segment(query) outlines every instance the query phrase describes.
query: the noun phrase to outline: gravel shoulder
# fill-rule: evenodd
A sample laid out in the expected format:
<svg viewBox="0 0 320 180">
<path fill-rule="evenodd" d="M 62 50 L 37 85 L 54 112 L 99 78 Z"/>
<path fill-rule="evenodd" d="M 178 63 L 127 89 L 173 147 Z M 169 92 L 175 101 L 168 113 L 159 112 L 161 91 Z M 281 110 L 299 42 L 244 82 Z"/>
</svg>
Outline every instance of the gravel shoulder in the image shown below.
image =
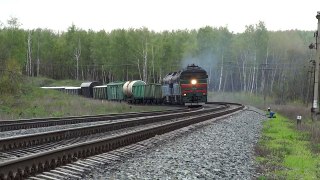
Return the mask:
<svg viewBox="0 0 320 180">
<path fill-rule="evenodd" d="M 158 144 L 151 149 L 117 163 L 97 168 L 87 175 L 84 179 L 253 179 L 257 177 L 255 170 L 254 155 L 254 147 L 259 139 L 263 121 L 267 119 L 262 111 L 253 107 L 248 107 L 247 109 L 239 113 L 232 115 L 213 123 L 214 119 L 206 122 L 182 129 L 177 132 L 155 137 L 160 140 Z"/>
</svg>

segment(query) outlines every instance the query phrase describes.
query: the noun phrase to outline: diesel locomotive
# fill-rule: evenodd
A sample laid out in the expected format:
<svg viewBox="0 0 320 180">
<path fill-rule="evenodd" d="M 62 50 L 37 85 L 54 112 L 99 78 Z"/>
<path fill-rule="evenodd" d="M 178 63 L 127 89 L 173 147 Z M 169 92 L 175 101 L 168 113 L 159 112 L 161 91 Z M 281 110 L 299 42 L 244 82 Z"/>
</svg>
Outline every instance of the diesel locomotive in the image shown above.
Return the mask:
<svg viewBox="0 0 320 180">
<path fill-rule="evenodd" d="M 188 66 L 184 69 L 180 71 L 168 73 L 163 79 L 162 91 L 165 103 L 176 104 L 180 104 L 188 106 L 204 105 L 207 101 L 207 80 L 208 76 L 206 71 L 202 68 L 193 64 Z"/>
</svg>

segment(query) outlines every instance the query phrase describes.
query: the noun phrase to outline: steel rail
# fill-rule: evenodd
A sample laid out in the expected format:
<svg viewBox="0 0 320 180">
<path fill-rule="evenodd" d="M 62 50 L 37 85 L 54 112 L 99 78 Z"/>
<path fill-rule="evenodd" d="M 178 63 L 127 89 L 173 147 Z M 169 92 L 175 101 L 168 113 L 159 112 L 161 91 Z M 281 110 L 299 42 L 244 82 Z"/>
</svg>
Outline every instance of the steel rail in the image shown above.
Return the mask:
<svg viewBox="0 0 320 180">
<path fill-rule="evenodd" d="M 131 118 L 145 116 L 156 115 L 165 114 L 173 112 L 179 112 L 188 111 L 188 109 L 186 108 L 180 108 L 182 109 L 171 110 L 159 111 L 143 112 L 137 113 L 137 112 L 121 114 L 109 114 L 105 115 L 85 116 L 74 116 L 70 117 L 54 118 L 44 118 L 30 119 L 12 120 L 8 120 L 0 121 L 0 132 L 6 131 L 10 131 L 14 130 L 23 129 L 33 128 L 44 127 L 60 125 L 72 124 L 90 122 L 103 121 L 110 120 L 114 120 L 127 118 Z"/>
<path fill-rule="evenodd" d="M 194 109 L 187 112 L 179 112 L 168 114 L 162 114 L 155 116 L 148 116 L 144 118 L 124 119 L 120 121 L 112 122 L 108 122 L 101 124 L 82 127 L 64 129 L 62 130 L 57 130 L 43 133 L 31 134 L 24 135 L 5 138 L 0 139 L 0 150 L 4 151 L 21 148 L 44 144 L 50 142 L 54 142 L 68 139 L 76 137 L 83 136 L 115 130 L 146 124 L 157 122 L 165 120 L 169 118 L 179 118 L 203 113 L 207 111 L 213 111 L 212 109 L 204 110 Z M 217 111 L 227 107 L 228 106 L 220 106 L 213 110 Z"/>
<path fill-rule="evenodd" d="M 227 110 L 216 112 L 208 113 L 194 117 L 190 117 L 185 119 L 165 124 L 166 125 L 157 125 L 153 127 L 146 128 L 142 130 L 121 135 L 117 135 L 115 136 L 72 145 L 60 148 L 55 149 L 51 151 L 34 154 L 29 156 L 0 163 L 0 179 L 22 179 L 34 174 L 43 172 L 68 163 L 75 161 L 80 158 L 84 158 L 98 154 L 110 151 L 120 147 L 128 145 L 150 138 L 156 135 L 162 134 L 196 123 L 231 113 L 242 109 L 245 107 L 242 105 L 238 105 L 237 107 L 231 108 Z"/>
</svg>

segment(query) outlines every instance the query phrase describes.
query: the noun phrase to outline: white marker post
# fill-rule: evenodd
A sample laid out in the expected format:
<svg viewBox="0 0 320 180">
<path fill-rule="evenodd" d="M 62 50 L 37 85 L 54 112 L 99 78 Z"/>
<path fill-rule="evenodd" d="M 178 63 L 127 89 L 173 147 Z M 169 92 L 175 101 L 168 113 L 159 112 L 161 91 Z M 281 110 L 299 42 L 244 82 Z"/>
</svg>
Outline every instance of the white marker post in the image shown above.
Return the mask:
<svg viewBox="0 0 320 180">
<path fill-rule="evenodd" d="M 297 118 L 297 126 L 300 126 L 301 124 L 302 118 L 303 117 L 298 115 Z"/>
</svg>

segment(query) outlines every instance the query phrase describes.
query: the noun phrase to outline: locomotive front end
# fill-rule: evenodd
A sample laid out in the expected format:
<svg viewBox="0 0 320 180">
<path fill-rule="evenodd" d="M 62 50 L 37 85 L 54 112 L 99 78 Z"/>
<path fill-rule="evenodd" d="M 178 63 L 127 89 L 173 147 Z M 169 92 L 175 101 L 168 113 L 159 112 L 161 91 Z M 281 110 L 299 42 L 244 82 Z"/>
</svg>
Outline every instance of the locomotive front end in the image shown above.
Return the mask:
<svg viewBox="0 0 320 180">
<path fill-rule="evenodd" d="M 180 77 L 181 94 L 183 103 L 187 106 L 196 106 L 205 104 L 207 101 L 207 80 L 208 76 L 206 71 L 202 68 L 193 64 L 188 66 L 187 67 L 187 68 L 182 71 Z"/>
</svg>

